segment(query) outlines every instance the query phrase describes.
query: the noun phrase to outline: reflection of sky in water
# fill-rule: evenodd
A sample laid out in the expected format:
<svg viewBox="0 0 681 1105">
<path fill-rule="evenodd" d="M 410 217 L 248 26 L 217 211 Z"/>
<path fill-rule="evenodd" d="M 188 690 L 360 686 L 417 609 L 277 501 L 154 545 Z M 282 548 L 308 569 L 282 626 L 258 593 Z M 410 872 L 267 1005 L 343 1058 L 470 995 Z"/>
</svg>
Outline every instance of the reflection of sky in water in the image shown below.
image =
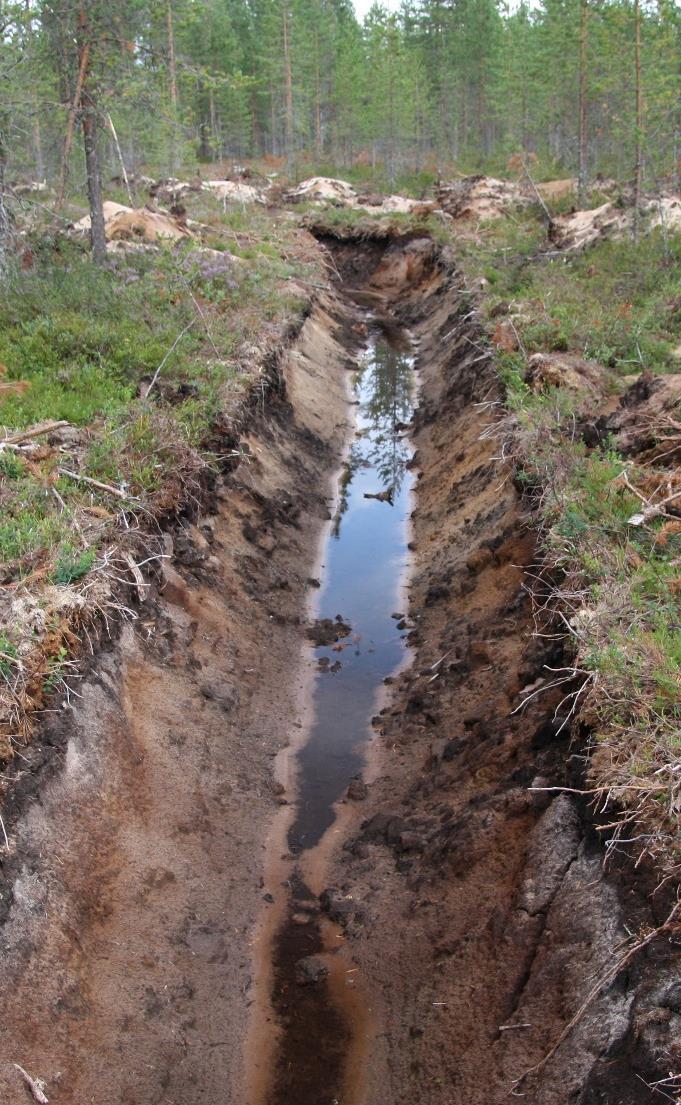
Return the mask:
<svg viewBox="0 0 681 1105">
<path fill-rule="evenodd" d="M 396 351 L 380 338 L 366 353 L 356 380 L 357 428 L 365 432 L 353 444 L 342 482 L 341 504 L 326 551 L 324 580 L 318 616 L 334 618 L 339 613 L 352 627 L 352 636 L 339 642 L 345 647 L 339 652 L 329 648 L 317 648 L 313 655 L 341 661 L 341 671 L 317 675 L 315 689 L 315 719 L 310 739 L 298 758 L 301 779 L 299 813 L 288 837 L 294 850 L 313 846 L 333 820 L 332 804 L 342 795 L 352 776 L 361 770 L 362 756 L 354 747 L 368 736 L 368 724 L 373 713 L 375 694 L 385 676 L 397 667 L 405 651 L 392 614 L 396 609 L 399 587 L 407 557 L 407 519 L 412 479 L 405 467 L 410 455 L 408 444 L 394 426 L 410 419 L 412 410 L 412 357 Z M 394 488 L 393 505 L 363 497 L 388 488 Z"/>
</svg>

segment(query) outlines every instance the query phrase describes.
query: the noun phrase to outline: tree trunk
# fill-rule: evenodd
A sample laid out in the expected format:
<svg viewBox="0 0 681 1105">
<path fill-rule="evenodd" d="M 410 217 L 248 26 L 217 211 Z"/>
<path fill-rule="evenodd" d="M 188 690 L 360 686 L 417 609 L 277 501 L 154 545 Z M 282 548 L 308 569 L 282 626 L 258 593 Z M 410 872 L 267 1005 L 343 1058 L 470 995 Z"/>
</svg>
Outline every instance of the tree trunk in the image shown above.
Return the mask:
<svg viewBox="0 0 681 1105">
<path fill-rule="evenodd" d="M 45 181 L 45 169 L 39 113 L 39 106 L 37 88 L 33 84 L 32 91 L 32 102 L 34 150 L 36 181 Z M 27 41 L 29 50 L 32 54 L 34 42 L 33 29 L 31 15 L 31 5 L 30 0 L 25 0 L 24 11 L 25 9 Z"/>
<path fill-rule="evenodd" d="M 643 163 L 643 101 L 641 75 L 641 17 L 640 0 L 635 0 L 634 7 L 635 29 L 635 83 L 636 117 L 635 165 L 634 178 L 634 229 L 635 237 L 638 237 L 639 224 L 639 217 L 642 189 Z"/>
<path fill-rule="evenodd" d="M 104 263 L 107 255 L 106 244 L 105 223 L 103 209 L 101 177 L 97 146 L 97 125 L 95 109 L 89 96 L 83 95 L 82 122 L 91 224 L 91 241 L 93 260 L 98 264 Z"/>
<path fill-rule="evenodd" d="M 222 156 L 222 146 L 219 121 L 214 91 L 211 87 L 209 91 L 209 105 L 210 123 L 212 152 L 213 158 L 218 158 Z"/>
<path fill-rule="evenodd" d="M 89 85 L 89 64 L 90 30 L 83 0 L 80 1 L 78 25 L 79 33 L 79 78 L 82 86 L 80 96 L 81 113 L 91 225 L 90 234 L 93 260 L 99 265 L 107 259 L 106 246 L 105 223 L 103 211 L 101 176 L 97 146 L 97 122 L 95 105 Z"/>
<path fill-rule="evenodd" d="M 172 6 L 172 0 L 167 0 L 166 11 L 167 36 L 168 50 L 168 63 L 169 85 L 170 97 L 173 110 L 175 112 L 177 108 L 178 97 L 177 92 L 177 81 L 174 30 L 174 24 Z"/>
<path fill-rule="evenodd" d="M 90 45 L 88 40 L 79 45 L 79 69 L 73 98 L 69 110 L 62 154 L 60 177 L 55 210 L 59 211 L 63 205 L 66 181 L 68 170 L 68 161 L 72 145 L 76 118 L 81 99 L 83 87 L 89 65 Z M 84 10 L 81 5 L 79 20 L 81 27 L 86 25 Z"/>
<path fill-rule="evenodd" d="M 587 59 L 587 40 L 588 0 L 581 0 L 580 9 L 579 58 L 579 141 L 578 186 L 577 193 L 579 206 L 586 204 L 588 180 L 587 163 L 587 118 L 586 101 L 587 79 L 586 73 Z"/>
<path fill-rule="evenodd" d="M 285 153 L 289 163 L 293 155 L 294 127 L 294 117 L 292 71 L 290 47 L 290 36 L 289 13 L 288 8 L 285 4 L 283 19 L 283 44 L 284 66 L 285 94 Z"/>
<path fill-rule="evenodd" d="M 5 180 L 6 155 L 5 150 L 5 136 L 4 127 L 0 131 L 0 283 L 5 283 L 8 274 L 12 244 L 12 223 L 6 203 Z"/>
<path fill-rule="evenodd" d="M 315 30 L 314 42 L 315 56 L 315 114 L 314 118 L 315 136 L 315 151 L 318 161 L 321 157 L 322 149 L 321 106 L 322 95 L 321 90 L 320 59 L 320 51 L 318 30 Z"/>
<path fill-rule="evenodd" d="M 179 131 L 177 114 L 178 102 L 177 77 L 172 0 L 166 0 L 166 16 L 168 63 L 169 92 L 170 96 L 172 121 L 171 126 L 171 169 L 172 175 L 176 175 L 179 169 Z"/>
</svg>

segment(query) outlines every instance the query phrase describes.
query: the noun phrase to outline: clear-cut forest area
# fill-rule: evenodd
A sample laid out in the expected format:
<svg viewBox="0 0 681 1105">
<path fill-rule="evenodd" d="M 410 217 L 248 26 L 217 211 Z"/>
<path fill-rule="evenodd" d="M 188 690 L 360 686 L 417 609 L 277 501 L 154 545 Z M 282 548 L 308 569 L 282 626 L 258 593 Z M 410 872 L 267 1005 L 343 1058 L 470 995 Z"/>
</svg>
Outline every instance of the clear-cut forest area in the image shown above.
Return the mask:
<svg viewBox="0 0 681 1105">
<path fill-rule="evenodd" d="M 19 1105 L 502 1105 L 515 1096 L 537 1105 L 681 1105 L 681 8 L 676 0 L 406 0 L 388 5 L 333 0 L 3 0 L 0 12 L 0 1101 Z"/>
</svg>

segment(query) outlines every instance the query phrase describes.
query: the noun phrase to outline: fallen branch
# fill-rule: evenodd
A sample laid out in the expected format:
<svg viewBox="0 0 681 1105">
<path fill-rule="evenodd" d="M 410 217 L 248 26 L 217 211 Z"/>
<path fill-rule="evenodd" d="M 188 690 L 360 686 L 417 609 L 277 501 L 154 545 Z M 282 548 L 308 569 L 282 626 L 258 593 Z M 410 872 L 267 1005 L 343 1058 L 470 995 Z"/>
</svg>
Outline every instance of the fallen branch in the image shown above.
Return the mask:
<svg viewBox="0 0 681 1105">
<path fill-rule="evenodd" d="M 629 480 L 626 471 L 622 471 L 621 477 L 627 488 L 640 500 L 643 505 L 643 511 L 633 514 L 628 520 L 628 524 L 636 526 L 640 526 L 653 519 L 660 516 L 671 517 L 664 509 L 666 505 L 681 498 L 681 492 L 672 493 L 656 504 L 651 503 Z"/>
<path fill-rule="evenodd" d="M 15 1067 L 22 1077 L 30 1090 L 35 1100 L 40 1105 L 49 1105 L 49 1100 L 44 1092 L 45 1084 L 43 1080 L 32 1078 L 23 1067 L 15 1062 Z"/>
<path fill-rule="evenodd" d="M 58 473 L 74 480 L 78 482 L 82 482 L 94 487 L 99 490 L 112 494 L 122 499 L 127 499 L 134 498 L 124 491 L 120 489 L 82 474 L 73 472 L 67 469 L 59 468 Z"/>
<path fill-rule="evenodd" d="M 40 424 L 28 430 L 22 431 L 8 436 L 0 441 L 0 448 L 7 446 L 14 446 L 41 435 L 65 427 L 69 426 L 69 422 L 61 419 L 56 421 L 49 421 Z"/>
<path fill-rule="evenodd" d="M 131 554 L 127 553 L 125 557 L 126 562 L 134 578 L 140 602 L 144 602 L 149 584 L 145 581 L 139 566 L 135 561 Z"/>
<path fill-rule="evenodd" d="M 113 138 L 121 170 L 129 201 L 130 206 L 134 208 L 135 205 L 130 186 L 128 175 L 120 146 L 117 132 L 112 119 L 111 114 L 107 114 L 106 118 Z"/>
<path fill-rule="evenodd" d="M 156 369 L 145 395 L 145 399 L 148 399 L 151 392 L 157 382 L 158 376 L 182 338 L 194 324 L 196 320 L 196 315 L 190 321 L 180 332 L 175 339 L 173 343 L 167 351 L 161 362 Z"/>
<path fill-rule="evenodd" d="M 524 174 L 531 186 L 540 205 L 541 206 L 546 217 L 549 228 L 553 225 L 553 219 L 541 195 L 538 190 L 530 171 L 525 158 L 523 158 L 523 166 Z"/>
</svg>

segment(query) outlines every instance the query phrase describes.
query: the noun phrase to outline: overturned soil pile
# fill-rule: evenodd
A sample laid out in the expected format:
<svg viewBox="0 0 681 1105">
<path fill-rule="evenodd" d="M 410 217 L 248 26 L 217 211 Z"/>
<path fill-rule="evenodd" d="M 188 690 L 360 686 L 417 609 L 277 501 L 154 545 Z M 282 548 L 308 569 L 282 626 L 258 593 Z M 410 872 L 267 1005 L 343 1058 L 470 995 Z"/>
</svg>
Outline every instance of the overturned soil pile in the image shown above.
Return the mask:
<svg viewBox="0 0 681 1105">
<path fill-rule="evenodd" d="M 411 587 L 413 667 L 399 679 L 390 705 L 382 712 L 374 760 L 378 774 L 329 873 L 332 883 L 352 899 L 360 917 L 346 928 L 352 952 L 382 1014 L 370 1070 L 367 1103 L 505 1102 L 512 1090 L 542 1104 L 654 1102 L 658 1095 L 652 1084 L 680 1067 L 681 1020 L 673 933 L 665 930 L 639 952 L 631 949 L 669 915 L 671 891 L 629 868 L 604 870 L 604 853 L 593 832 L 585 801 L 568 789 L 583 787 L 581 748 L 570 728 L 570 683 L 552 687 L 563 661 L 560 637 L 548 629 L 536 636 L 530 599 L 536 543 L 509 470 L 501 461 L 493 422 L 501 391 L 467 291 L 453 264 L 426 241 L 411 240 L 407 245 L 362 242 L 355 254 L 346 240 L 335 251 L 341 273 L 411 327 L 417 344 L 422 397 L 413 425 L 419 481 L 414 516 L 415 563 Z M 404 281 L 419 263 L 424 271 L 416 287 Z"/>
</svg>

